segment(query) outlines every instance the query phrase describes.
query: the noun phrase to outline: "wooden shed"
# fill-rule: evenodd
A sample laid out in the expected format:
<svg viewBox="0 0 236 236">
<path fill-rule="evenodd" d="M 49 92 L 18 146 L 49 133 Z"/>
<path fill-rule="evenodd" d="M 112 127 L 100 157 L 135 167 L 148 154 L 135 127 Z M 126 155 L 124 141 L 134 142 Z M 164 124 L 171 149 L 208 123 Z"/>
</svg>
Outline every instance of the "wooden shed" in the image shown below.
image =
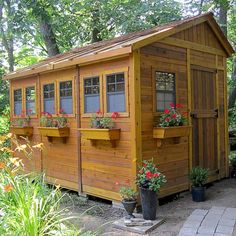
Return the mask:
<svg viewBox="0 0 236 236">
<path fill-rule="evenodd" d="M 35 142 L 43 142 L 45 146 L 44 152 L 37 154 L 31 162 L 24 160 L 27 170 L 45 171 L 48 182 L 59 184 L 63 187 L 87 194 L 115 201 L 120 199 L 118 192 L 120 186 L 134 184 L 138 166 L 143 160 L 152 158 L 166 176 L 168 182 L 161 190 L 160 197 L 180 192 L 189 188 L 188 173 L 191 168 L 199 165 L 210 169 L 210 181 L 217 180 L 228 176 L 228 144 L 226 60 L 234 51 L 214 19 L 211 13 L 202 15 L 164 25 L 93 44 L 80 48 L 76 48 L 66 53 L 49 58 L 33 65 L 8 74 L 4 78 L 10 81 L 11 116 L 14 120 L 20 112 L 30 107 L 35 111 L 31 119 L 33 134 L 30 139 Z M 190 133 L 178 138 L 164 138 L 154 134 L 154 127 L 163 111 L 171 102 L 183 104 L 182 111 L 188 112 L 188 123 L 191 127 Z M 90 129 L 89 121 L 92 115 L 98 108 L 109 116 L 113 110 L 120 113 L 119 117 L 115 121 L 115 125 L 120 131 L 114 142 L 98 138 L 95 143 L 90 137 L 82 136 L 79 129 L 83 128 Z M 38 132 L 40 113 L 48 110 L 55 114 L 62 108 L 67 111 L 70 123 L 69 134 L 65 142 L 59 138 L 49 139 Z M 159 86 L 160 80 L 163 86 Z M 119 181 L 119 185 L 114 184 Z"/>
</svg>

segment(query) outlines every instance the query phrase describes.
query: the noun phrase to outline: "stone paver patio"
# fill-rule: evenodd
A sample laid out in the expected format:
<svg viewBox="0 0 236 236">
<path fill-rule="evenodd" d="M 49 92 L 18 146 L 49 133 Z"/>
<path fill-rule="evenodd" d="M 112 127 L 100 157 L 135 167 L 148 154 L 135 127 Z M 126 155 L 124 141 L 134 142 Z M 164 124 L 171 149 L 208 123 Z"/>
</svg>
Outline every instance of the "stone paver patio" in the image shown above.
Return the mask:
<svg viewBox="0 0 236 236">
<path fill-rule="evenodd" d="M 209 210 L 204 210 L 198 209 L 194 210 L 190 216 L 187 219 L 180 231 L 178 235 L 179 236 L 232 236 L 233 234 L 235 224 L 236 220 L 236 208 L 214 207 L 213 207 Z"/>
</svg>

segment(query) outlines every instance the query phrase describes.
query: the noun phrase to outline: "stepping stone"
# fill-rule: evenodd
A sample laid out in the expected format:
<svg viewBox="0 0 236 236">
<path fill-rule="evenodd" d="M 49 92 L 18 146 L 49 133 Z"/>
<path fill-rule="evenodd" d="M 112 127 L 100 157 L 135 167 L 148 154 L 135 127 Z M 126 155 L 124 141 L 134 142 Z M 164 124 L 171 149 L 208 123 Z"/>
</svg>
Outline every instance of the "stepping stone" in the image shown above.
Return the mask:
<svg viewBox="0 0 236 236">
<path fill-rule="evenodd" d="M 143 219 L 141 214 L 134 214 L 135 216 L 135 220 L 132 221 L 131 219 L 128 223 L 128 220 L 124 218 L 126 217 L 120 219 L 116 221 L 112 224 L 114 228 L 120 229 L 122 230 L 131 232 L 139 234 L 146 234 L 156 228 L 164 222 L 164 219 L 157 218 L 156 220 L 152 221 L 149 220 L 149 221 Z M 126 225 L 128 224 L 129 226 Z"/>
</svg>

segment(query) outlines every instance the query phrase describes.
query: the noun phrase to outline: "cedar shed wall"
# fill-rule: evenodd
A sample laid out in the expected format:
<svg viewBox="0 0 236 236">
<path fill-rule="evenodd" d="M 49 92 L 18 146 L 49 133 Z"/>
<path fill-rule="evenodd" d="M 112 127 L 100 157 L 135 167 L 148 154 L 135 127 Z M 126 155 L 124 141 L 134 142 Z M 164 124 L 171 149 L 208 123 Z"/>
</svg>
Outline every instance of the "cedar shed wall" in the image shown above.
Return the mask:
<svg viewBox="0 0 236 236">
<path fill-rule="evenodd" d="M 216 85 L 216 108 L 218 108 L 217 131 L 214 135 L 216 136 L 216 160 L 219 170 L 219 174 L 214 178 L 209 180 L 219 179 L 228 176 L 227 141 L 227 119 L 226 104 L 227 100 L 226 85 L 226 55 L 220 43 L 206 22 L 160 41 L 144 47 L 140 49 L 141 76 L 141 112 L 142 146 L 142 159 L 149 159 L 153 158 L 158 167 L 166 176 L 168 181 L 160 191 L 160 195 L 164 196 L 184 190 L 189 188 L 188 177 L 189 168 L 195 165 L 192 160 L 192 154 L 193 150 L 192 141 L 192 134 L 189 138 L 185 137 L 181 138 L 178 143 L 168 140 L 162 147 L 157 147 L 157 142 L 153 137 L 153 127 L 158 121 L 161 114 L 155 111 L 156 104 L 156 100 L 154 80 L 154 72 L 156 71 L 176 73 L 176 102 L 183 105 L 182 112 L 191 112 L 192 108 L 192 92 L 195 89 L 191 83 L 191 66 L 194 65 L 207 68 L 216 71 L 215 81 Z M 192 125 L 192 118 L 188 116 L 189 124 Z"/>
</svg>

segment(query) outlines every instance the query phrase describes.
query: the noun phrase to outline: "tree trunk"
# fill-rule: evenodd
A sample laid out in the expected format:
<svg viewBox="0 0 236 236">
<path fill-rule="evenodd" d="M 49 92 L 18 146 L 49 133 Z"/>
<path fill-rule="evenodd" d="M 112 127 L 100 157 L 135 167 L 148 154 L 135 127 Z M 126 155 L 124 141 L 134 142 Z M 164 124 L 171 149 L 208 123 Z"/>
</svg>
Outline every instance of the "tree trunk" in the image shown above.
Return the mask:
<svg viewBox="0 0 236 236">
<path fill-rule="evenodd" d="M 47 47 L 48 56 L 53 56 L 59 54 L 60 52 L 57 44 L 55 35 L 52 29 L 51 23 L 45 18 L 41 16 L 39 18 L 40 33 L 41 32 L 43 39 L 45 43 L 46 49 Z"/>
<path fill-rule="evenodd" d="M 230 109 L 234 107 L 236 99 L 236 88 L 235 85 L 229 96 L 228 107 Z M 236 57 L 234 57 L 233 62 L 233 68 L 231 76 L 231 80 L 235 81 L 236 79 Z"/>
<path fill-rule="evenodd" d="M 102 41 L 102 39 L 100 35 L 100 31 L 98 27 L 99 21 L 100 21 L 100 17 L 99 10 L 93 10 L 92 15 L 93 22 L 92 37 L 92 43 Z"/>
<path fill-rule="evenodd" d="M 222 30 L 226 37 L 227 37 L 227 17 L 228 9 L 228 5 L 226 2 L 225 4 L 221 4 L 220 6 L 219 13 L 219 23 Z"/>
</svg>

